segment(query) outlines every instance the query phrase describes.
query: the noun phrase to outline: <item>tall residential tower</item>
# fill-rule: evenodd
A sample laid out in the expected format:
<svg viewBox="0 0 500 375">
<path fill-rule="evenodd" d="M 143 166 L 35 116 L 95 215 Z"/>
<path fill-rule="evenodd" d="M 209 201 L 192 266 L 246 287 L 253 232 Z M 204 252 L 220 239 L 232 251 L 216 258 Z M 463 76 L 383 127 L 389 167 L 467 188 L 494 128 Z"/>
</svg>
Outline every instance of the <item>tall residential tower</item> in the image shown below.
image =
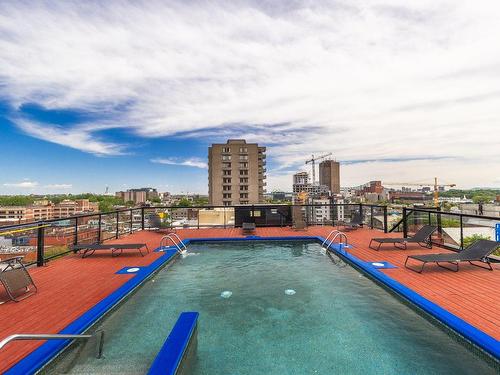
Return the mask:
<svg viewBox="0 0 500 375">
<path fill-rule="evenodd" d="M 340 194 L 340 166 L 339 162 L 332 160 L 324 160 L 319 165 L 319 184 L 327 186 L 332 194 Z"/>
<path fill-rule="evenodd" d="M 265 167 L 266 163 L 266 148 L 258 146 L 256 143 L 248 143 L 244 140 L 229 139 L 226 144 L 212 144 L 208 151 L 208 169 L 209 205 L 222 205 L 226 206 L 233 205 L 262 203 L 265 186 L 266 171 Z"/>
</svg>

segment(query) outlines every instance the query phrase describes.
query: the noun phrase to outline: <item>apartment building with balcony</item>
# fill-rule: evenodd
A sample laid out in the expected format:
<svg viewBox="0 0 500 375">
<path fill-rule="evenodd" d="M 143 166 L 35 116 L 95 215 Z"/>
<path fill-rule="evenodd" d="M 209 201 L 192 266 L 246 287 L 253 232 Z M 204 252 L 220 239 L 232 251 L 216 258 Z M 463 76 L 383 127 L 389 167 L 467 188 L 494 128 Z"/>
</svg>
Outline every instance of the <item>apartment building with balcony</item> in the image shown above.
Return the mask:
<svg viewBox="0 0 500 375">
<path fill-rule="evenodd" d="M 115 193 L 116 197 L 123 199 L 124 202 L 134 202 L 136 205 L 145 203 L 149 200 L 160 197 L 156 189 L 149 187 L 143 188 L 129 189 L 126 191 L 120 191 Z"/>
<path fill-rule="evenodd" d="M 8 206 L 0 207 L 0 223 L 5 225 L 36 221 L 55 219 L 68 217 L 89 212 L 98 212 L 99 210 L 97 202 L 91 202 L 87 199 L 65 200 L 55 204 L 48 200 L 42 199 L 43 200 L 38 200 L 27 206 Z"/>
<path fill-rule="evenodd" d="M 212 144 L 208 150 L 208 165 L 209 205 L 225 205 L 223 206 L 252 204 L 264 202 L 264 195 L 266 183 L 266 148 L 254 143 L 247 143 L 246 140 L 230 139 L 224 144 Z"/>
</svg>

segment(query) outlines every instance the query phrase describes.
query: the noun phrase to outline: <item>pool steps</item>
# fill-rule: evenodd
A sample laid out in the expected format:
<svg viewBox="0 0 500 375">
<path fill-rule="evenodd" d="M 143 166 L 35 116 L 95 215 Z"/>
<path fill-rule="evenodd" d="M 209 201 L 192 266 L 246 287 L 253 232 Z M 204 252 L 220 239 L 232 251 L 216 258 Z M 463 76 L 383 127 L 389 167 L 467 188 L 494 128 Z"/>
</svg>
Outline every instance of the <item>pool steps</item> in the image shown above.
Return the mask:
<svg viewBox="0 0 500 375">
<path fill-rule="evenodd" d="M 189 353 L 195 351 L 197 330 L 198 312 L 182 312 L 152 364 L 147 375 L 174 375 L 182 373 L 184 369 L 190 365 L 189 360 Z M 190 351 L 190 346 L 193 350 Z"/>
</svg>

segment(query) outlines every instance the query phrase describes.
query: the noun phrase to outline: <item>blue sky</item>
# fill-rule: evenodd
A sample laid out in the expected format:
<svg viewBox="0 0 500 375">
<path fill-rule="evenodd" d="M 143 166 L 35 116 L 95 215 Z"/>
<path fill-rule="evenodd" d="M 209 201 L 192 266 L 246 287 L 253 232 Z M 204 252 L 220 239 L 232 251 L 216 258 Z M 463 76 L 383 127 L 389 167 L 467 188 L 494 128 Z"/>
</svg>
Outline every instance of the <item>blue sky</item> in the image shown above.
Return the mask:
<svg viewBox="0 0 500 375">
<path fill-rule="evenodd" d="M 242 138 L 268 146 L 268 190 L 279 189 L 290 190 L 292 172 L 307 169 L 303 162 L 312 154 L 331 152 L 342 163 L 341 184 L 349 187 L 372 180 L 412 182 L 431 182 L 435 176 L 459 187 L 500 186 L 500 152 L 498 132 L 500 120 L 500 52 L 498 45 L 500 6 L 498 1 L 415 0 L 327 1 L 151 1 L 32 2 L 4 0 L 0 5 L 0 148 L 6 157 L 0 158 L 0 194 L 28 193 L 103 192 L 108 185 L 111 191 L 150 185 L 169 192 L 207 192 L 207 145 L 231 138 Z"/>
<path fill-rule="evenodd" d="M 2 182 L 0 193 L 24 193 L 41 192 L 45 193 L 64 192 L 104 192 L 107 186 L 112 192 L 123 189 L 144 186 L 153 186 L 163 191 L 190 192 L 204 192 L 206 188 L 207 170 L 204 168 L 154 163 L 150 161 L 158 158 L 170 159 L 174 162 L 195 158 L 206 164 L 208 142 L 202 139 L 179 139 L 175 137 L 161 137 L 149 139 L 139 139 L 133 135 L 118 131 L 103 132 L 101 136 L 106 139 L 112 139 L 117 143 L 131 145 L 123 155 L 96 155 L 31 137 L 18 128 L 9 118 L 21 116 L 35 119 L 42 123 L 57 124 L 63 126 L 74 125 L 85 119 L 88 114 L 73 110 L 55 111 L 47 111 L 35 105 L 26 105 L 18 111 L 12 110 L 4 102 L 0 107 L 0 120 L 2 124 L 2 135 L 0 145 L 3 154 L 7 156 L 2 162 Z"/>
</svg>

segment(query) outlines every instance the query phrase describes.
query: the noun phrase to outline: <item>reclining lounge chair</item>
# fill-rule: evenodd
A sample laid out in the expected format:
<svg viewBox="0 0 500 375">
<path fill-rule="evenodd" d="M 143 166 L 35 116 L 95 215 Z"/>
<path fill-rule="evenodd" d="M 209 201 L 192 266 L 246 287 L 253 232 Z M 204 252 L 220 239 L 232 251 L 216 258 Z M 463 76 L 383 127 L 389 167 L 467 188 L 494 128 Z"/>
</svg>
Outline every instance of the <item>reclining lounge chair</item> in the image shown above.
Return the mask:
<svg viewBox="0 0 500 375">
<path fill-rule="evenodd" d="M 338 223 L 338 226 L 342 226 L 344 231 L 348 231 L 355 230 L 363 226 L 363 219 L 361 214 L 357 212 L 355 212 L 352 216 L 350 221 L 346 222 L 342 221 Z"/>
<path fill-rule="evenodd" d="M 118 256 L 122 254 L 124 250 L 138 250 L 141 256 L 145 256 L 141 250 L 142 248 L 146 248 L 146 253 L 150 253 L 147 245 L 143 243 L 136 244 L 86 244 L 76 245 L 71 248 L 75 252 L 82 252 L 82 259 L 92 255 L 96 251 L 102 250 L 111 251 L 112 256 Z"/>
<path fill-rule="evenodd" d="M 427 263 L 435 263 L 440 267 L 456 272 L 459 270 L 459 262 L 468 262 L 472 265 L 493 271 L 493 269 L 488 258 L 500 245 L 499 242 L 488 240 L 478 240 L 462 251 L 457 253 L 443 253 L 437 254 L 415 255 L 408 256 L 405 262 L 405 267 L 416 272 L 421 273 Z M 422 266 L 419 270 L 408 266 L 407 264 L 409 259 L 413 259 L 422 262 Z M 447 267 L 439 263 L 449 263 L 455 265 L 456 268 Z M 473 263 L 476 262 L 486 263 L 488 267 Z"/>
<path fill-rule="evenodd" d="M 36 293 L 37 292 L 37 288 L 27 270 L 22 262 L 23 256 L 18 256 L 16 257 L 10 258 L 0 261 L 0 281 L 3 285 L 10 299 L 16 302 L 18 302 Z"/>
<path fill-rule="evenodd" d="M 431 237 L 432 233 L 436 231 L 438 227 L 429 225 L 425 225 L 417 231 L 413 237 L 403 238 L 372 238 L 369 244 L 369 248 L 373 249 L 378 251 L 382 244 L 389 243 L 400 249 L 407 250 L 407 243 L 415 243 L 423 247 L 431 249 L 432 247 Z M 377 242 L 379 247 L 372 247 L 372 242 Z"/>
<path fill-rule="evenodd" d="M 255 233 L 256 228 L 256 224 L 252 222 L 243 222 L 242 225 L 242 233 L 245 234 L 251 234 Z"/>
</svg>

